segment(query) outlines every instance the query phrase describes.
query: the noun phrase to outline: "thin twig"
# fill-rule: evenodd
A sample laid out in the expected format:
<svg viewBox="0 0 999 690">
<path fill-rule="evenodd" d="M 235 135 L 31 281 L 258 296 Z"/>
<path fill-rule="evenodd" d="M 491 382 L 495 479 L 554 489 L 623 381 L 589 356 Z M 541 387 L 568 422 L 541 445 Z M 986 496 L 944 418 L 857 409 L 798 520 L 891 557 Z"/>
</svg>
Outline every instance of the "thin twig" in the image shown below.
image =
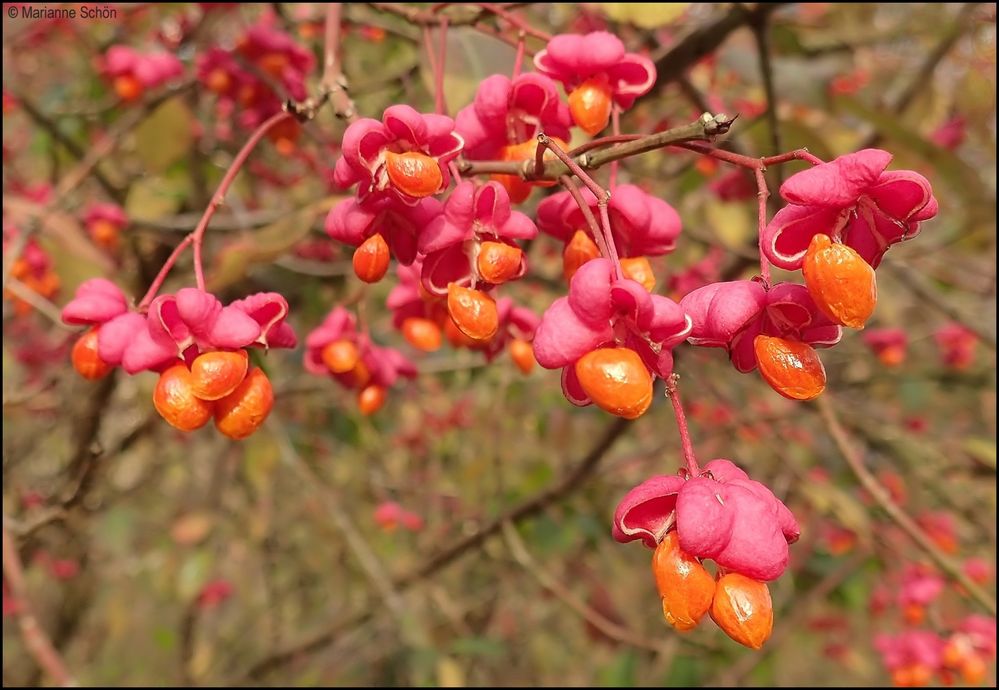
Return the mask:
<svg viewBox="0 0 999 690">
<path fill-rule="evenodd" d="M 572 157 L 581 170 L 593 170 L 611 162 L 680 143 L 698 141 L 709 142 L 728 132 L 734 120 L 723 115 L 713 116 L 707 113 L 696 122 L 608 147 L 591 154 L 585 153 Z M 562 160 L 545 161 L 543 174 L 536 174 L 534 158 L 526 161 L 465 161 L 458 166 L 465 175 L 484 174 L 503 174 L 519 176 L 527 180 L 556 180 L 570 170 Z"/>
<path fill-rule="evenodd" d="M 20 555 L 13 539 L 8 532 L 6 515 L 4 515 L 2 529 L 2 548 L 4 577 L 11 595 L 16 602 L 18 609 L 16 615 L 25 646 L 40 668 L 50 676 L 56 684 L 62 687 L 76 687 L 77 683 L 71 675 L 59 653 L 55 648 L 37 619 L 27 592 Z"/>
<path fill-rule="evenodd" d="M 593 474 L 611 447 L 631 427 L 631 422 L 619 417 L 608 425 L 589 452 L 582 458 L 573 470 L 560 481 L 513 507 L 478 530 L 466 536 L 428 558 L 419 566 L 394 578 L 391 582 L 396 589 L 403 590 L 438 572 L 464 555 L 479 548 L 490 538 L 500 532 L 505 523 L 516 523 L 534 517 L 549 506 L 571 494 Z M 256 663 L 240 678 L 233 680 L 234 684 L 243 684 L 263 677 L 275 670 L 305 655 L 316 652 L 333 642 L 341 633 L 363 623 L 374 614 L 370 609 L 337 621 L 324 630 L 298 643 L 271 653 Z"/>
<path fill-rule="evenodd" d="M 962 586 L 974 600 L 992 616 L 996 616 L 996 602 L 985 590 L 969 579 L 960 566 L 940 551 L 934 543 L 905 511 L 893 502 L 887 491 L 868 469 L 849 438 L 837 414 L 828 392 L 818 399 L 817 407 L 836 446 L 861 485 L 865 488 L 893 522 L 897 525 L 953 580 Z"/>
</svg>

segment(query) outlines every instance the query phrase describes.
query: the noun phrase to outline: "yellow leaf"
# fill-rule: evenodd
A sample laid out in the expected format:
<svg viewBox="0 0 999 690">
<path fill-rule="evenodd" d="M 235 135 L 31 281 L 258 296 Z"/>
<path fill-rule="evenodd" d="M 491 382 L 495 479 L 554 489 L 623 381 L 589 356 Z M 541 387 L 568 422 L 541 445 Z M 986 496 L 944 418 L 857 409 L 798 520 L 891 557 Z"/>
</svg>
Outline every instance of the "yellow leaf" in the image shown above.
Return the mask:
<svg viewBox="0 0 999 690">
<path fill-rule="evenodd" d="M 441 657 L 437 663 L 437 672 L 438 686 L 443 687 L 465 687 L 465 679 L 463 670 L 460 664 L 453 659 L 448 657 Z"/>
<path fill-rule="evenodd" d="M 751 237 L 757 231 L 747 206 L 739 203 L 717 202 L 707 203 L 705 210 L 709 234 L 719 239 L 727 248 L 739 248 L 746 244 Z"/>
<path fill-rule="evenodd" d="M 667 25 L 675 21 L 684 15 L 690 3 L 600 3 L 608 18 L 621 22 L 627 22 L 644 29 L 653 29 Z"/>
</svg>

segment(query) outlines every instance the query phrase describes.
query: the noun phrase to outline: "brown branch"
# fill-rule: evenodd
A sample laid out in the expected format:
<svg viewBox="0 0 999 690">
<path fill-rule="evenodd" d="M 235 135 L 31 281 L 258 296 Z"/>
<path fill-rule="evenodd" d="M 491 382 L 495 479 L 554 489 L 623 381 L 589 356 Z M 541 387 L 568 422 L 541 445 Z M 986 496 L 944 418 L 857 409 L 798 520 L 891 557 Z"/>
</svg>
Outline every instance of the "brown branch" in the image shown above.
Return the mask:
<svg viewBox="0 0 999 690">
<path fill-rule="evenodd" d="M 622 626 L 599 613 L 577 597 L 553 575 L 532 557 L 514 526 L 510 523 L 503 523 L 503 534 L 508 548 L 515 561 L 521 565 L 525 571 L 535 579 L 541 587 L 550 592 L 564 604 L 609 638 L 630 646 L 659 654 L 663 653 L 667 643 L 671 638 L 667 637 L 658 641 L 647 639 L 637 633 Z M 676 636 L 677 639 L 697 647 L 701 646 L 689 638 Z"/>
<path fill-rule="evenodd" d="M 700 119 L 692 123 L 611 146 L 592 153 L 583 153 L 572 158 L 582 170 L 594 170 L 608 163 L 680 143 L 696 141 L 712 141 L 728 132 L 734 119 L 724 115 L 712 115 L 705 113 Z M 560 160 L 550 160 L 545 162 L 543 173 L 538 175 L 535 170 L 535 160 L 531 158 L 525 161 L 464 161 L 459 166 L 460 173 L 469 175 L 482 174 L 498 174 L 517 175 L 526 180 L 555 180 L 569 172 L 569 166 Z"/>
<path fill-rule="evenodd" d="M 505 523 L 517 523 L 535 516 L 557 501 L 569 495 L 583 484 L 594 472 L 607 452 L 632 424 L 620 417 L 607 426 L 599 439 L 573 470 L 560 481 L 507 511 L 478 530 L 428 558 L 423 564 L 392 579 L 392 585 L 399 590 L 403 590 L 436 573 L 468 553 L 481 547 L 486 540 L 500 532 Z M 241 678 L 234 680 L 232 684 L 243 684 L 257 680 L 303 656 L 316 652 L 332 643 L 340 634 L 361 624 L 373 616 L 375 612 L 369 609 L 337 621 L 324 630 L 283 650 L 276 651 L 254 664 Z"/>
<path fill-rule="evenodd" d="M 970 317 L 945 299 L 933 289 L 921 272 L 905 267 L 892 264 L 886 264 L 885 269 L 919 297 L 938 311 L 976 335 L 989 349 L 996 352 L 996 335 L 988 330 L 983 319 Z"/>
<path fill-rule="evenodd" d="M 964 5 L 942 39 L 926 57 L 909 82 L 894 101 L 886 104 L 886 109 L 896 115 L 900 115 L 905 112 L 919 94 L 924 91 L 935 70 L 968 29 L 979 3 L 969 3 Z M 882 133 L 876 130 L 857 149 L 871 148 L 877 146 L 883 139 Z"/>
<path fill-rule="evenodd" d="M 4 577 L 11 595 L 17 603 L 18 609 L 16 615 L 25 646 L 40 668 L 48 674 L 56 684 L 62 687 L 73 687 L 77 685 L 60 655 L 53 645 L 34 614 L 33 607 L 28 597 L 20 555 L 13 539 L 8 532 L 6 515 L 4 515 L 2 530 L 2 549 Z"/>
<path fill-rule="evenodd" d="M 24 91 L 15 91 L 14 95 L 30 118 L 43 129 L 77 161 L 82 160 L 86 154 L 85 150 L 66 134 L 28 98 Z M 114 183 L 103 173 L 99 167 L 95 167 L 93 171 L 94 177 L 112 199 L 121 205 L 126 197 L 123 189 Z"/>
<path fill-rule="evenodd" d="M 743 3 L 736 3 L 727 14 L 712 23 L 694 30 L 661 55 L 655 58 L 655 65 L 657 72 L 657 84 L 661 87 L 682 77 L 686 71 L 704 57 L 716 51 L 732 32 L 779 9 L 785 3 L 761 3 L 754 9 L 748 9 Z M 651 93 L 644 98 L 656 97 Z"/>
<path fill-rule="evenodd" d="M 896 524 L 954 581 L 961 585 L 975 601 L 979 604 L 992 616 L 996 616 L 996 602 L 987 592 L 967 577 L 961 567 L 940 551 L 933 542 L 904 510 L 893 502 L 886 490 L 868 469 L 849 438 L 836 413 L 828 391 L 817 401 L 817 408 L 837 448 L 860 483 L 871 495 L 892 521 Z"/>
</svg>

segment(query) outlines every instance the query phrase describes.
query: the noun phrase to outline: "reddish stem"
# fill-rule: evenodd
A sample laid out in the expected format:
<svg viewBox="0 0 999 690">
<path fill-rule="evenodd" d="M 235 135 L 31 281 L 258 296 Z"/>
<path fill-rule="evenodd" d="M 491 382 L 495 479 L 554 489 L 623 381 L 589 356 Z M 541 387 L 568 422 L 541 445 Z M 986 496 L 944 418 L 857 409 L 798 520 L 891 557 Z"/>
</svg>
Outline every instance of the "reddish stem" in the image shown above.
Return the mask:
<svg viewBox="0 0 999 690">
<path fill-rule="evenodd" d="M 272 128 L 293 116 L 289 112 L 283 111 L 276 114 L 260 125 L 253 133 L 233 160 L 194 231 L 179 244 L 164 264 L 156 278 L 138 306 L 141 311 L 152 301 L 169 272 L 188 245 L 193 244 L 194 252 L 194 268 L 196 283 L 199 290 L 205 290 L 206 286 L 203 269 L 202 248 L 204 234 L 211 219 L 217 210 L 224 202 L 226 193 L 255 147 Z"/>
<path fill-rule="evenodd" d="M 607 192 L 586 173 L 579 165 L 579 164 L 546 135 L 543 133 L 537 136 L 539 144 L 551 150 L 553 154 L 563 162 L 569 169 L 593 194 L 599 200 L 609 196 Z M 543 163 L 542 154 L 537 154 L 536 161 L 536 173 L 539 160 Z"/>
<path fill-rule="evenodd" d="M 564 175 L 559 178 L 561 183 L 566 189 L 577 204 L 580 209 L 589 228 L 590 232 L 598 246 L 602 256 L 609 259 L 610 257 L 610 252 L 598 223 L 589 206 L 586 202 L 581 193 L 578 186 L 570 175 Z M 543 147 L 539 146 L 537 150 L 544 151 Z"/>
<path fill-rule="evenodd" d="M 761 166 L 754 170 L 758 191 L 758 243 L 761 275 L 764 287 L 769 289 L 771 282 L 771 277 L 770 264 L 763 250 L 764 233 L 767 223 L 767 202 L 770 195 L 763 167 Z"/>
<path fill-rule="evenodd" d="M 612 261 L 618 279 L 623 279 L 623 272 L 617 252 L 611 229 L 608 210 L 607 206 L 610 198 L 610 193 L 604 189 L 576 163 L 574 159 L 543 133 L 538 135 L 539 146 L 535 161 L 535 173 L 543 166 L 543 155 L 540 151 L 542 146 L 552 151 L 569 169 L 572 173 L 584 183 L 597 199 L 600 213 L 600 233 L 602 234 L 606 251 L 602 251 L 605 257 Z"/>
<path fill-rule="evenodd" d="M 552 35 L 529 25 L 523 19 L 499 6 L 491 3 L 470 3 L 476 6 L 480 7 L 505 20 L 505 21 L 526 34 L 533 36 L 547 42 L 551 40 Z"/>
<path fill-rule="evenodd" d="M 521 72 L 525 50 L 525 40 L 526 36 L 524 32 L 520 31 L 518 34 L 517 46 L 514 65 L 512 72 L 512 80 L 516 80 L 519 76 Z"/>
<path fill-rule="evenodd" d="M 193 241 L 193 234 L 188 234 L 176 247 L 163 265 L 144 296 L 138 305 L 139 311 L 144 311 L 156 296 L 166 277 L 180 256 Z"/>
<path fill-rule="evenodd" d="M 194 263 L 195 278 L 198 289 L 205 290 L 205 283 L 202 260 L 202 245 L 205 232 L 210 221 L 218 208 L 224 204 L 226 193 L 251 153 L 264 136 L 274 127 L 292 117 L 290 113 L 283 111 L 274 115 L 258 127 L 241 149 L 232 162 L 193 233 Z"/>
<path fill-rule="evenodd" d="M 435 109 L 438 114 L 447 114 L 447 107 L 444 90 L 444 76 L 446 60 L 448 21 L 447 17 L 442 17 L 440 26 L 439 51 L 439 58 L 437 68 L 435 72 Z"/>
<path fill-rule="evenodd" d="M 598 201 L 598 206 L 601 219 L 601 226 L 609 254 L 609 258 L 612 262 L 614 266 L 616 275 L 619 280 L 624 278 L 623 271 L 612 234 L 608 209 L 609 193 Z"/>
<path fill-rule="evenodd" d="M 671 402 L 677 423 L 681 441 L 682 450 L 687 469 L 692 476 L 698 476 L 701 471 L 696 460 L 690 435 L 677 384 L 679 378 L 677 374 L 672 374 L 666 381 L 666 392 Z"/>
<path fill-rule="evenodd" d="M 620 126 L 620 108 L 615 102 L 612 107 L 612 128 L 613 136 L 617 137 L 621 135 Z M 609 176 L 609 187 L 612 191 L 616 186 L 617 175 L 620 162 L 616 160 L 611 162 Z"/>
</svg>

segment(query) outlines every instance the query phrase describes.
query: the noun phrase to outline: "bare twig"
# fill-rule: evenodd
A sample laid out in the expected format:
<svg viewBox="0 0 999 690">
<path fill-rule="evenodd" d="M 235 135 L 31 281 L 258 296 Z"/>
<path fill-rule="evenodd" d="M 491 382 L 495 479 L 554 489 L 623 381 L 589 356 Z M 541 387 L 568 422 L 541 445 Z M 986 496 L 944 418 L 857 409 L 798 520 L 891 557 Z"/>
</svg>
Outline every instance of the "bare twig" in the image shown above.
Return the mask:
<svg viewBox="0 0 999 690">
<path fill-rule="evenodd" d="M 817 401 L 817 407 L 837 448 L 858 480 L 892 521 L 900 527 L 950 578 L 962 586 L 974 600 L 993 616 L 996 615 L 996 601 L 978 585 L 969 579 L 960 566 L 943 553 L 904 510 L 894 503 L 886 490 L 868 469 L 849 438 L 837 415 L 828 391 Z"/>
<path fill-rule="evenodd" d="M 713 116 L 707 113 L 693 123 L 611 146 L 593 153 L 583 153 L 572 158 L 582 170 L 593 170 L 611 162 L 680 143 L 698 141 L 712 141 L 728 132 L 734 119 L 723 115 Z M 569 167 L 560 160 L 550 160 L 545 162 L 543 173 L 539 175 L 535 170 L 534 158 L 524 161 L 465 161 L 458 167 L 463 174 L 504 174 L 520 176 L 527 180 L 555 180 L 569 172 Z"/>
<path fill-rule="evenodd" d="M 78 685 L 67 668 L 62 658 L 37 620 L 27 592 L 20 555 L 13 539 L 8 532 L 6 515 L 3 516 L 2 543 L 3 569 L 5 580 L 18 607 L 16 615 L 25 646 L 40 668 L 48 674 L 56 684 L 62 687 L 74 687 Z"/>
<path fill-rule="evenodd" d="M 446 567 L 464 555 L 481 547 L 485 541 L 500 532 L 505 523 L 517 523 L 535 516 L 551 505 L 574 492 L 593 474 L 608 451 L 632 424 L 627 420 L 620 417 L 607 426 L 592 448 L 579 462 L 573 470 L 560 481 L 510 509 L 481 528 L 426 559 L 423 563 L 412 570 L 392 579 L 392 585 L 401 591 L 423 580 Z M 363 623 L 374 614 L 370 609 L 337 621 L 323 631 L 284 649 L 273 652 L 253 665 L 243 676 L 232 682 L 241 684 L 260 678 L 302 656 L 317 652 L 330 644 L 343 632 Z"/>
</svg>

